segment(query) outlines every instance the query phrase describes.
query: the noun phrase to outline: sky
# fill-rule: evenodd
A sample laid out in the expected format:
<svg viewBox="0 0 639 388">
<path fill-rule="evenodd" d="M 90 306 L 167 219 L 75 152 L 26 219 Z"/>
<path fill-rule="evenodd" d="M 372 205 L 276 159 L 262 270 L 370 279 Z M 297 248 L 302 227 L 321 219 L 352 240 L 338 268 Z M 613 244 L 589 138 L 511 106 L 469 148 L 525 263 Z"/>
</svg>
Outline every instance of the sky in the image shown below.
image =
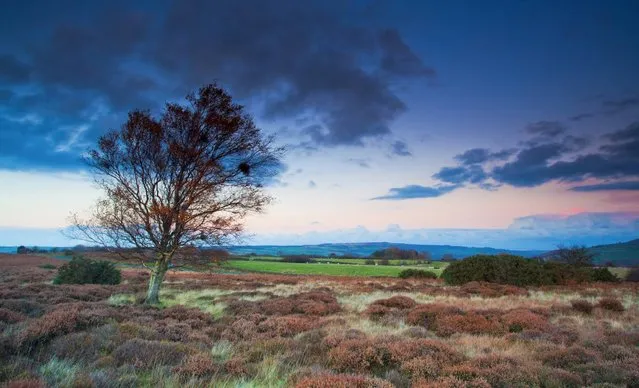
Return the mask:
<svg viewBox="0 0 639 388">
<path fill-rule="evenodd" d="M 246 244 L 295 244 L 378 241 L 485 246 L 515 249 L 551 249 L 558 245 L 611 243 L 639 238 L 639 24 L 639 2 L 632 0 L 488 1 L 350 1 L 174 0 L 105 2 L 5 0 L 0 18 L 0 245 L 69 245 L 60 230 L 67 227 L 70 213 L 87 211 L 100 195 L 80 158 L 106 130 L 118 128 L 132 109 L 147 109 L 158 115 L 166 102 L 175 102 L 204 84 L 218 82 L 252 115 L 258 126 L 288 148 L 282 172 L 267 189 L 277 200 L 264 213 L 247 218 Z"/>
</svg>

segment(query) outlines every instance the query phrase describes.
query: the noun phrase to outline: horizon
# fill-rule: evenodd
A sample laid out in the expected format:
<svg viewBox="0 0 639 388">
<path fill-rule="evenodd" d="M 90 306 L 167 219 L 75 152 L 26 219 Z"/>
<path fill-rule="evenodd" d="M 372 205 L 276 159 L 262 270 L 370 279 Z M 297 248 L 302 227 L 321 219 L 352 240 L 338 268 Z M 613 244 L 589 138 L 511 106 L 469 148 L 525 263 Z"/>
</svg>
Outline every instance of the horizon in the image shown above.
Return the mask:
<svg viewBox="0 0 639 388">
<path fill-rule="evenodd" d="M 267 191 L 277 199 L 263 214 L 248 216 L 245 228 L 253 245 L 314 245 L 319 243 L 382 242 L 546 251 L 560 245 L 603 245 L 639 238 L 639 71 L 639 26 L 636 21 L 639 3 L 628 0 L 513 3 L 508 1 L 427 3 L 408 3 L 311 1 L 301 7 L 294 1 L 281 1 L 273 8 L 255 0 L 202 5 L 187 1 L 116 1 L 108 3 L 12 1 L 0 16 L 0 216 L 0 246 L 65 246 L 60 230 L 67 227 L 70 213 L 87 211 L 100 195 L 79 158 L 105 131 L 120 127 L 132 109 L 148 109 L 157 116 L 166 102 L 183 102 L 185 94 L 216 80 L 252 115 L 258 127 L 289 149 Z"/>
</svg>

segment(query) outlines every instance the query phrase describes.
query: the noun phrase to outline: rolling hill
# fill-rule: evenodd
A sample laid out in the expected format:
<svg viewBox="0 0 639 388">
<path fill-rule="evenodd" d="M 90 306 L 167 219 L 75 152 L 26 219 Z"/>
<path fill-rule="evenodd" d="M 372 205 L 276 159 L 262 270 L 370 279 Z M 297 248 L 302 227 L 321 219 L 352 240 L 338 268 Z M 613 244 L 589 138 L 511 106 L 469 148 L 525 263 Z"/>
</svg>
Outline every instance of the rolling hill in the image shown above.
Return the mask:
<svg viewBox="0 0 639 388">
<path fill-rule="evenodd" d="M 431 245 L 411 244 L 380 242 L 371 242 L 369 243 L 332 243 L 313 245 L 289 245 L 285 246 L 273 245 L 233 246 L 226 247 L 232 254 L 244 255 L 253 253 L 257 255 L 279 255 L 302 254 L 323 256 L 327 256 L 333 253 L 337 255 L 367 256 L 375 251 L 387 248 L 392 246 L 404 249 L 409 249 L 416 250 L 420 252 L 429 252 L 434 259 L 439 259 L 445 254 L 451 254 L 456 258 L 462 258 L 476 254 L 488 254 L 509 253 L 529 257 L 537 256 L 545 251 L 535 251 L 529 250 L 525 251 L 513 250 L 499 249 L 487 247 L 471 247 L 444 245 Z"/>
<path fill-rule="evenodd" d="M 627 242 L 613 244 L 594 246 L 590 248 L 590 251 L 595 254 L 595 262 L 598 264 L 603 264 L 607 262 L 612 262 L 617 266 L 639 266 L 639 239 L 635 239 Z"/>
</svg>

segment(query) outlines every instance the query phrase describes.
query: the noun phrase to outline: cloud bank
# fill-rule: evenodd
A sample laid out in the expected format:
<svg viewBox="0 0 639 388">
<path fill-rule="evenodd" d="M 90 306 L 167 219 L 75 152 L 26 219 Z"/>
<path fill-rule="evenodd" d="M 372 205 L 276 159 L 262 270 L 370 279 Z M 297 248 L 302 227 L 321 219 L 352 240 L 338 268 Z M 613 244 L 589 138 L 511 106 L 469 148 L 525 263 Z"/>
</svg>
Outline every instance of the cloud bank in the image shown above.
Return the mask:
<svg viewBox="0 0 639 388">
<path fill-rule="evenodd" d="M 17 3 L 0 16 L 0 23 L 17 27 L 9 32 L 20 37 L 20 45 L 0 50 L 0 159 L 0 168 L 19 170 L 76 170 L 80 167 L 78 155 L 104 131 L 120 124 L 126 111 L 135 108 L 159 109 L 165 101 L 179 99 L 194 88 L 217 80 L 243 101 L 249 102 L 260 117 L 268 119 L 300 120 L 307 124 L 299 129 L 307 149 L 338 146 L 362 146 L 366 139 L 391 137 L 391 123 L 408 108 L 392 87 L 398 83 L 436 76 L 435 71 L 421 61 L 395 28 L 378 28 L 363 22 L 363 10 L 337 1 L 279 1 L 277 6 L 260 0 L 223 1 L 176 0 L 172 1 L 134 4 L 121 1 L 78 4 L 71 7 L 38 7 Z M 391 147 L 394 154 L 406 156 L 411 154 L 404 142 L 394 142 Z M 20 23 L 7 23 L 22 16 Z M 40 17 L 23 18 L 36 12 Z"/>
<path fill-rule="evenodd" d="M 558 182 L 575 185 L 571 190 L 576 192 L 615 191 L 623 190 L 634 191 L 639 190 L 639 185 L 636 180 L 639 176 L 639 122 L 635 122 L 622 129 L 608 133 L 599 138 L 593 147 L 589 138 L 567 135 L 567 128 L 559 122 L 542 121 L 528 125 L 524 131 L 531 136 L 517 148 L 494 151 L 481 148 L 470 149 L 454 157 L 459 165 L 443 167 L 430 177 L 438 183 L 434 186 L 408 185 L 404 189 L 408 190 L 417 187 L 424 193 L 438 193 L 438 195 L 424 195 L 420 198 L 438 197 L 460 187 L 474 186 L 487 190 L 492 190 L 504 185 L 516 187 L 536 187 L 551 182 Z M 375 197 L 374 199 L 406 199 L 418 197 L 402 196 L 399 188 L 392 188 L 387 195 Z M 591 179 L 602 180 L 599 184 L 577 185 Z M 441 191 L 442 186 L 453 189 Z"/>
</svg>

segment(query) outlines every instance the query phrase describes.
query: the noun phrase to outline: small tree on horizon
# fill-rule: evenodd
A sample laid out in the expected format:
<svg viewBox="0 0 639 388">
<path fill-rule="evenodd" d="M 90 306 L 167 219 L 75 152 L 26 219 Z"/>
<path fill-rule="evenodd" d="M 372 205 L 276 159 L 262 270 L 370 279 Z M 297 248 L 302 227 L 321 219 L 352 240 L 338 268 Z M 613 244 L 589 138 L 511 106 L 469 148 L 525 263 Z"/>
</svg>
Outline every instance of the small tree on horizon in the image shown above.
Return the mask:
<svg viewBox="0 0 639 388">
<path fill-rule="evenodd" d="M 128 119 L 119 131 L 111 131 L 100 138 L 96 148 L 90 151 L 85 159 L 98 187 L 106 194 L 97 202 L 91 215 L 85 220 L 73 214 L 71 236 L 112 250 L 124 258 L 133 254 L 151 271 L 145 304 L 159 304 L 159 289 L 174 258 L 188 262 L 191 256 L 184 253 L 196 246 L 220 245 L 240 235 L 243 230 L 242 220 L 250 213 L 262 212 L 272 199 L 263 189 L 264 183 L 278 172 L 283 149 L 273 146 L 273 137 L 265 136 L 241 106 L 233 102 L 231 96 L 214 83 L 201 88 L 197 94 L 189 94 L 184 105 L 168 103 L 159 118 L 155 118 L 147 111 L 135 110 L 129 113 Z"/>
<path fill-rule="evenodd" d="M 556 261 L 576 266 L 592 266 L 595 255 L 585 246 L 575 246 L 569 247 L 559 246 L 557 250 L 554 252 L 553 257 L 554 261 Z"/>
</svg>

